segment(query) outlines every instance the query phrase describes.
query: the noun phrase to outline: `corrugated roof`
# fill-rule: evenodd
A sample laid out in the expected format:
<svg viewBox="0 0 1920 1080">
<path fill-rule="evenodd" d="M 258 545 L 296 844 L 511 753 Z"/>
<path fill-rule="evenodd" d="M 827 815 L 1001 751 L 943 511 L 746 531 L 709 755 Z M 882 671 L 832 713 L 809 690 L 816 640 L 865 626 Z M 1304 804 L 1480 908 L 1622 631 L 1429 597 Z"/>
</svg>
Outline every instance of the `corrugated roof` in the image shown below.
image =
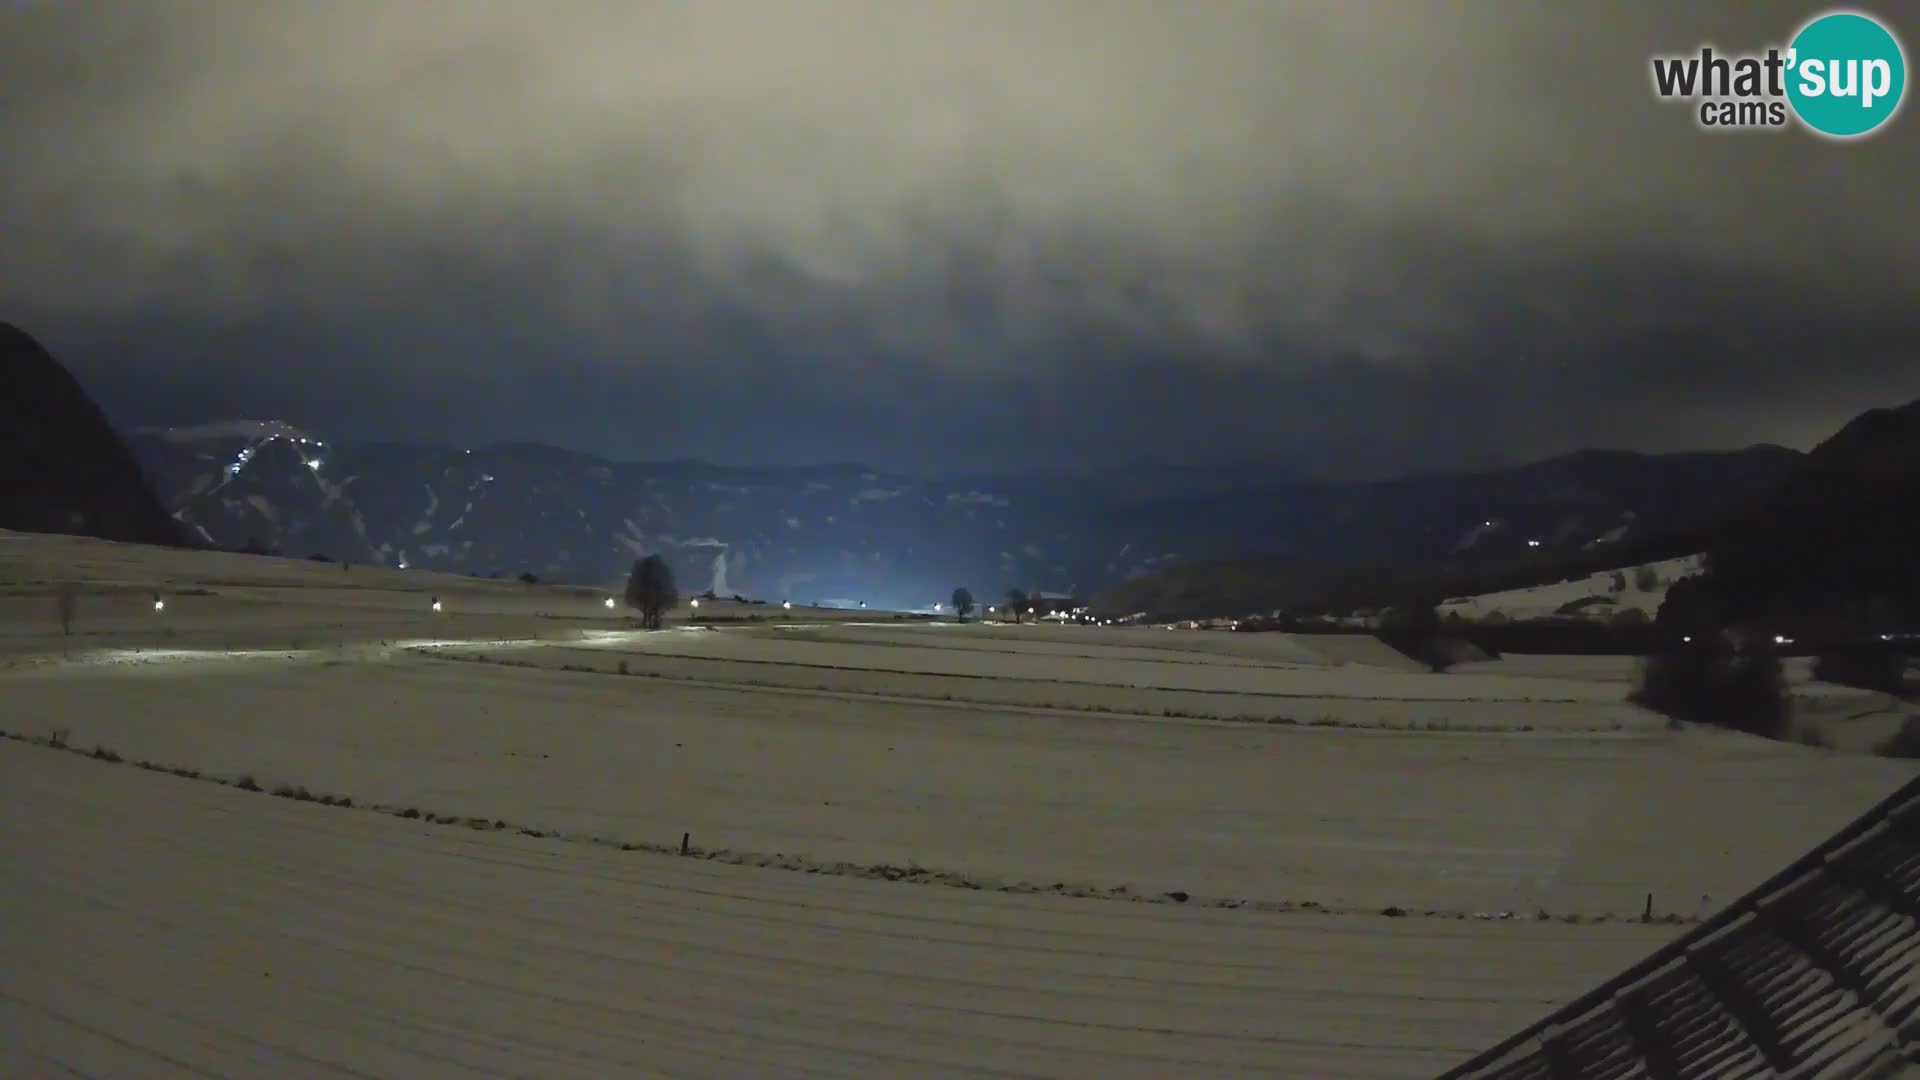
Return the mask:
<svg viewBox="0 0 1920 1080">
<path fill-rule="evenodd" d="M 1443 1076 L 1441 1080 L 1557 1080 L 1561 1078 L 1846 1077 L 1920 1075 L 1920 785 L 1918 778 L 1716 916 L 1614 979 Z"/>
</svg>

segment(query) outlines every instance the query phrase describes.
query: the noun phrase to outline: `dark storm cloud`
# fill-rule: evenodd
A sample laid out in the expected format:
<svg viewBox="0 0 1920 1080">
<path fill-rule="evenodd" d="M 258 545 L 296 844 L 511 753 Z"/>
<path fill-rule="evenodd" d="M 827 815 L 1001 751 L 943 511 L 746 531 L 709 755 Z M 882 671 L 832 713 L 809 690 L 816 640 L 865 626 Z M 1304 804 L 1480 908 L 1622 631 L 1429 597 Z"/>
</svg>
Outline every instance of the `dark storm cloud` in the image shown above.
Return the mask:
<svg viewBox="0 0 1920 1080">
<path fill-rule="evenodd" d="M 1035 3 L 291 3 L 116 4 L 44 1 L 0 7 L 0 314 L 42 333 L 122 416 L 147 421 L 271 410 L 362 436 L 540 437 L 626 456 L 861 458 L 895 465 L 1283 454 L 1332 471 L 1496 462 L 1592 443 L 1654 447 L 1816 438 L 1859 408 L 1920 395 L 1912 291 L 1920 265 L 1913 116 L 1863 144 L 1832 145 L 1795 131 L 1709 137 L 1650 95 L 1648 54 L 1780 43 L 1811 11 L 1791 6 Z"/>
</svg>

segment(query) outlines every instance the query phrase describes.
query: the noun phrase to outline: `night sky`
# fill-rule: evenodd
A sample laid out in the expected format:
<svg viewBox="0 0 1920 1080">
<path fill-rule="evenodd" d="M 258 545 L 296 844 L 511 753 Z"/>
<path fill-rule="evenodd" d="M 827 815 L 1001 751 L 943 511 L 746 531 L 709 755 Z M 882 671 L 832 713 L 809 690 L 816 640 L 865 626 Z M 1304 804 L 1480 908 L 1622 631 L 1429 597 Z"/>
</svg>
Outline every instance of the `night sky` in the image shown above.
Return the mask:
<svg viewBox="0 0 1920 1080">
<path fill-rule="evenodd" d="M 1588 445 L 1659 450 L 1816 442 L 1860 410 L 1920 398 L 1920 118 L 1910 106 L 1877 136 L 1843 145 L 1795 129 L 1711 135 L 1650 91 L 1650 55 L 1777 45 L 1817 9 L 1790 4 L 1246 3 L 877 0 L 861 3 L 460 0 L 130 3 L 0 0 L 0 316 L 38 335 L 124 426 L 277 416 L 338 438 L 549 442 L 626 459 L 697 458 L 741 464 L 849 461 L 917 470 L 1266 458 L 1327 477 L 1516 463 Z M 1874 6 L 1917 54 L 1920 4 Z"/>
</svg>

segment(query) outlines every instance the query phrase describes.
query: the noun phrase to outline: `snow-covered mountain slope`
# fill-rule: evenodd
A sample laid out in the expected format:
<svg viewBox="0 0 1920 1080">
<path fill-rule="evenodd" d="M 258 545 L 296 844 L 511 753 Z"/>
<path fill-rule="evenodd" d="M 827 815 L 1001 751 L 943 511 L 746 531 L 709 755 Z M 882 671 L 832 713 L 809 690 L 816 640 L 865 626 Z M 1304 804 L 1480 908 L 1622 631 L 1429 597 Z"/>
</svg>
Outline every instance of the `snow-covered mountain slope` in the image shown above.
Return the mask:
<svg viewBox="0 0 1920 1080">
<path fill-rule="evenodd" d="M 804 602 L 836 596 L 915 610 L 946 599 L 957 584 L 989 598 L 1010 587 L 1081 595 L 1189 559 L 1253 550 L 1300 558 L 1420 564 L 1465 556 L 1495 558 L 1529 543 L 1567 552 L 1670 529 L 1775 479 L 1797 456 L 1777 450 L 1716 455 L 1582 455 L 1503 472 L 1357 485 L 1196 486 L 1197 494 L 1164 498 L 1165 472 L 1143 472 L 1136 487 L 1124 469 L 1087 477 L 968 476 L 933 480 L 848 465 L 741 469 L 695 462 L 625 463 L 529 443 L 469 448 L 412 444 L 338 445 L 287 423 L 250 421 L 135 434 L 131 442 L 172 511 L 191 529 L 214 543 L 471 573 L 602 583 L 619 578 L 637 555 L 660 552 L 673 564 L 683 589 Z"/>
<path fill-rule="evenodd" d="M 1695 555 L 1587 575 L 1551 584 L 1447 600 L 1439 608 L 1442 615 L 1456 614 L 1473 621 L 1498 615 L 1517 620 L 1557 616 L 1569 616 L 1605 621 L 1624 611 L 1637 610 L 1650 619 L 1656 614 L 1670 584 L 1701 569 L 1702 556 Z"/>
</svg>

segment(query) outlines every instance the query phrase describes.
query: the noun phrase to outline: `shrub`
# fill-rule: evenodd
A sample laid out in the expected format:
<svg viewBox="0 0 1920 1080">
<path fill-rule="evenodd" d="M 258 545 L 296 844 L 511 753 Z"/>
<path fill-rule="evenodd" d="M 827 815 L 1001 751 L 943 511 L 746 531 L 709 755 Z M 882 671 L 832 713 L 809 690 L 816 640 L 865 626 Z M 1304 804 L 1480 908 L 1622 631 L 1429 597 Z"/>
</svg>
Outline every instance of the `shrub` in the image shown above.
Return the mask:
<svg viewBox="0 0 1920 1080">
<path fill-rule="evenodd" d="M 1920 758 L 1920 716 L 1906 716 L 1899 730 L 1892 736 L 1876 745 L 1875 752 L 1881 756 L 1906 759 Z"/>
<path fill-rule="evenodd" d="M 1614 571 L 1610 577 L 1610 590 L 1616 593 L 1625 592 L 1627 589 L 1627 579 L 1624 571 Z"/>
<path fill-rule="evenodd" d="M 534 585 L 539 583 L 540 577 L 529 571 L 518 574 L 518 580 L 527 585 Z"/>
<path fill-rule="evenodd" d="M 1774 739 L 1783 738 L 1789 730 L 1790 708 L 1779 658 L 1771 649 L 1755 647 L 1736 653 L 1720 635 L 1708 635 L 1647 659 L 1630 700 L 1674 720 L 1716 726 Z"/>
<path fill-rule="evenodd" d="M 1814 677 L 1824 682 L 1899 695 L 1905 688 L 1905 659 L 1888 644 L 1878 642 L 1820 655 L 1813 666 Z"/>
<path fill-rule="evenodd" d="M 1650 565 L 1642 565 L 1636 569 L 1634 577 L 1634 585 L 1641 591 L 1652 591 L 1661 585 L 1660 577 L 1654 567 Z"/>
</svg>

